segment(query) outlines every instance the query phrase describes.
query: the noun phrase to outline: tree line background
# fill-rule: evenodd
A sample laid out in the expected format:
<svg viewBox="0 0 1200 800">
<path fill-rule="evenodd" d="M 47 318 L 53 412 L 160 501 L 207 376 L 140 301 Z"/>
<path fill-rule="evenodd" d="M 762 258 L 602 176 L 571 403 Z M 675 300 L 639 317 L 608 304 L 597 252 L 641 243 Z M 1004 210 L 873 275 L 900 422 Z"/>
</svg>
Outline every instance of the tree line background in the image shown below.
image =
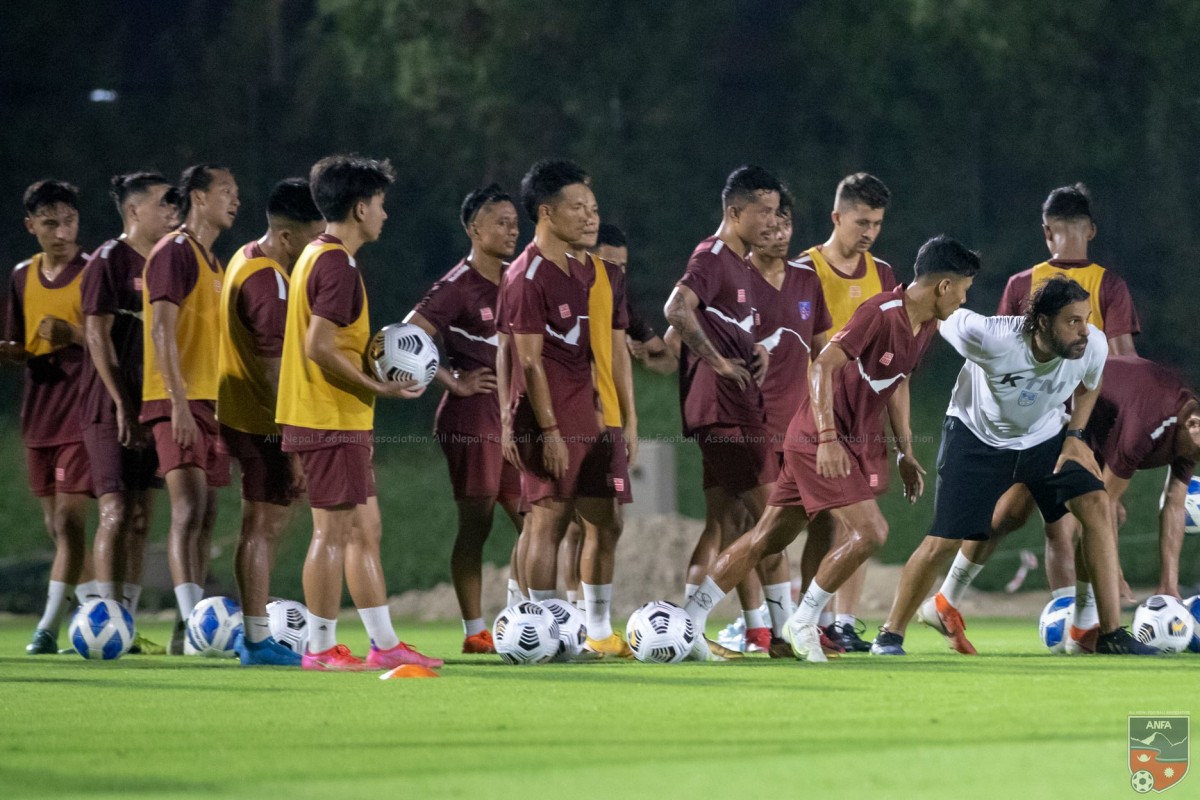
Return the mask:
<svg viewBox="0 0 1200 800">
<path fill-rule="evenodd" d="M 592 172 L 603 219 L 622 225 L 631 240 L 631 297 L 661 329 L 661 305 L 696 242 L 716 229 L 723 178 L 740 163 L 758 163 L 780 174 L 796 195 L 795 251 L 827 238 L 833 188 L 845 173 L 868 169 L 889 184 L 894 198 L 875 251 L 906 277 L 917 248 L 928 236 L 944 232 L 981 251 L 985 266 L 967 303 L 983 313 L 994 309 L 1007 276 L 1046 258 L 1038 207 L 1051 188 L 1082 179 L 1092 189 L 1099 232 L 1091 255 L 1127 279 L 1143 321 L 1138 351 L 1200 378 L 1188 347 L 1200 278 L 1193 264 L 1200 241 L 1195 208 L 1200 176 L 1195 150 L 1200 132 L 1200 5 L 1182 0 L 987 3 L 982 0 L 623 2 L 463 0 L 101 0 L 91 3 L 45 0 L 34 9 L 14 3 L 0 7 L 0 221 L 0 258 L 13 265 L 37 246 L 23 228 L 20 198 L 25 185 L 44 176 L 69 180 L 83 189 L 82 244 L 89 249 L 119 232 L 119 220 L 105 192 L 111 174 L 151 167 L 172 176 L 196 161 L 224 162 L 239 180 L 243 202 L 236 226 L 216 243 L 220 256 L 263 231 L 266 193 L 278 178 L 303 174 L 323 154 L 348 150 L 391 159 L 398 172 L 383 238 L 361 254 L 376 326 L 399 319 L 466 249 L 456 207 L 469 189 L 495 179 L 513 191 L 530 162 L 545 156 L 573 157 Z M 25 533 L 0 545 L 0 558 L 44 545 L 35 506 L 25 490 L 15 418 L 20 372 L 10 369 L 1 378 L 11 468 L 0 519 Z M 932 471 L 938 424 L 958 364 L 948 348 L 937 348 L 913 388 L 926 465 Z M 428 563 L 397 569 L 402 587 L 442 581 L 453 523 L 452 511 L 421 519 L 446 530 L 412 533 L 432 538 Z M 639 371 L 646 397 L 642 429 L 665 436 L 679 429 L 670 385 Z M 427 432 L 435 399 L 380 407 L 381 430 Z M 922 533 L 932 503 L 910 514 L 884 555 L 901 560 Z M 1154 572 L 1149 541 L 1130 556 L 1143 580 Z M 1159 479 L 1156 475 L 1130 501 L 1152 513 Z M 694 445 L 679 445 L 683 480 L 695 472 Z M 698 515 L 699 493 L 681 485 L 680 508 Z M 1153 534 L 1153 514 L 1131 510 L 1131 525 Z M 91 102 L 94 88 L 116 92 L 112 102 Z M 232 527 L 235 504 L 222 519 Z"/>
</svg>

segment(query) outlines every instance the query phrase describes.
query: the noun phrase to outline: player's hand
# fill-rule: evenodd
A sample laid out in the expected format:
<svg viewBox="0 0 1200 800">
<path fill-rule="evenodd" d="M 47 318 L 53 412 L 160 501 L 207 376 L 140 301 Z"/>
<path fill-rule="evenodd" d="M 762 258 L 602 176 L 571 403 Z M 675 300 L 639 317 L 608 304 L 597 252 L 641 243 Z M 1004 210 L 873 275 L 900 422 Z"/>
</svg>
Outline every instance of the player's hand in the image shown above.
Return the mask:
<svg viewBox="0 0 1200 800">
<path fill-rule="evenodd" d="M 910 504 L 914 504 L 923 495 L 925 470 L 918 462 L 913 455 L 901 453 L 897 460 L 898 470 L 904 486 L 904 496 Z"/>
<path fill-rule="evenodd" d="M 626 338 L 627 347 L 631 356 L 632 357 L 644 363 L 648 357 L 645 344 L 634 339 L 627 335 Z"/>
<path fill-rule="evenodd" d="M 71 343 L 73 336 L 72 326 L 64 320 L 51 316 L 47 316 L 42 319 L 38 326 L 37 334 L 39 338 L 48 342 L 51 346 L 56 348 L 65 346 Z"/>
<path fill-rule="evenodd" d="M 1068 436 L 1065 440 L 1054 470 L 1054 474 L 1058 474 L 1068 461 L 1074 461 L 1091 473 L 1098 479 L 1103 480 L 1101 471 L 1090 448 L 1084 442 L 1073 436 Z"/>
<path fill-rule="evenodd" d="M 564 439 L 558 431 L 542 435 L 543 449 L 543 465 L 546 472 L 555 480 L 559 479 L 565 474 L 568 464 L 568 453 Z"/>
<path fill-rule="evenodd" d="M 755 382 L 760 386 L 763 384 L 767 373 L 770 356 L 769 352 L 762 344 L 754 344 L 754 351 L 753 372 Z"/>
<path fill-rule="evenodd" d="M 730 359 L 722 358 L 720 362 L 713 367 L 715 372 L 721 377 L 732 381 L 738 385 L 739 389 L 745 389 L 749 384 L 752 379 L 750 372 L 745 368 L 743 359 Z"/>
<path fill-rule="evenodd" d="M 418 386 L 418 382 L 414 378 L 402 381 L 396 381 L 376 382 L 377 386 L 376 390 L 377 396 L 396 399 L 415 399 L 422 395 L 427 387 L 423 386 Z"/>
<path fill-rule="evenodd" d="M 840 441 L 835 441 L 819 443 L 817 453 L 817 471 L 820 476 L 829 479 L 847 477 L 851 471 L 849 455 Z"/>
<path fill-rule="evenodd" d="M 119 444 L 123 447 L 133 449 L 139 447 L 140 443 L 138 440 L 140 432 L 136 430 L 139 426 L 137 422 L 122 404 L 118 404 L 115 410 Z"/>
<path fill-rule="evenodd" d="M 524 470 L 519 453 L 512 427 L 511 422 L 502 420 L 501 425 L 501 439 L 502 455 L 505 460 L 519 470 Z"/>
<path fill-rule="evenodd" d="M 182 449 L 189 448 L 195 444 L 198 433 L 198 428 L 191 410 L 187 402 L 172 404 L 171 424 L 173 441 Z"/>
<path fill-rule="evenodd" d="M 293 497 L 299 497 L 307 492 L 307 483 L 301 460 L 297 453 L 289 453 L 292 477 L 289 490 Z"/>
<path fill-rule="evenodd" d="M 460 374 L 449 390 L 454 396 L 465 397 L 480 394 L 487 394 L 494 393 L 497 388 L 497 380 L 494 372 L 490 368 L 483 367 Z"/>
<path fill-rule="evenodd" d="M 0 360 L 9 361 L 25 361 L 27 354 L 23 344 L 19 342 L 0 342 Z"/>
<path fill-rule="evenodd" d="M 635 466 L 637 461 L 639 446 L 638 433 L 636 424 L 631 425 L 627 424 L 623 431 L 628 467 L 631 471 Z"/>
</svg>

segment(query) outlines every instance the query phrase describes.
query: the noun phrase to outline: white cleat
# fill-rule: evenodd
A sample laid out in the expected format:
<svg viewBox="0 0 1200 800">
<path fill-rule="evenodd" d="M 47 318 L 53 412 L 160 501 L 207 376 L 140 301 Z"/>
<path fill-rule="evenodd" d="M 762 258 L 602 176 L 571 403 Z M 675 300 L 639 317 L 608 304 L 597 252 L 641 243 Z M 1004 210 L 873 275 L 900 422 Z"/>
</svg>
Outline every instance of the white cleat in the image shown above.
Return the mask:
<svg viewBox="0 0 1200 800">
<path fill-rule="evenodd" d="M 821 646 L 819 629 L 817 625 L 810 623 L 801 623 L 795 620 L 789 620 L 784 629 L 786 636 L 790 641 L 793 653 L 798 660 L 813 662 L 827 662 L 827 658 Z"/>
<path fill-rule="evenodd" d="M 931 596 L 924 601 L 920 606 L 917 613 L 917 618 L 920 622 L 933 629 L 945 637 L 949 635 L 937 611 L 935 597 Z"/>
<path fill-rule="evenodd" d="M 1068 626 L 1068 631 L 1064 643 L 1064 652 L 1069 655 L 1091 654 L 1095 653 L 1099 634 L 1099 624 L 1087 629 L 1078 628 L 1073 625 Z"/>
<path fill-rule="evenodd" d="M 695 661 L 707 662 L 718 661 L 724 661 L 725 659 L 713 653 L 710 647 L 707 639 L 703 636 L 698 636 L 695 640 L 693 647 L 686 660 Z"/>
</svg>

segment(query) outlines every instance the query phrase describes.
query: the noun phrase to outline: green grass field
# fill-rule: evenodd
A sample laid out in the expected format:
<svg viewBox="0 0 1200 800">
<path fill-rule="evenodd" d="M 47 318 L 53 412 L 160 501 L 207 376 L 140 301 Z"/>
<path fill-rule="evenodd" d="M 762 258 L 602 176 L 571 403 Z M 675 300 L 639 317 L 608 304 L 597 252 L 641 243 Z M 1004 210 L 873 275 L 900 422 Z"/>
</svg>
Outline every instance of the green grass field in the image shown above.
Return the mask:
<svg viewBox="0 0 1200 800">
<path fill-rule="evenodd" d="M 403 626 L 401 636 L 429 653 L 449 657 L 439 680 L 378 680 L 377 674 L 321 674 L 282 669 L 244 670 L 232 662 L 133 655 L 113 663 L 86 662 L 73 655 L 34 658 L 19 655 L 35 620 L 19 618 L 0 625 L 0 797 L 193 797 L 604 798 L 625 797 L 1116 798 L 1133 796 L 1127 764 L 1126 716 L 1138 712 L 1190 713 L 1196 703 L 1198 656 L 1146 659 L 1050 656 L 1041 651 L 1031 622 L 978 620 L 971 633 L 983 656 L 969 659 L 946 652 L 935 634 L 914 628 L 905 660 L 854 655 L 823 666 L 753 658 L 734 663 L 663 666 L 608 662 L 520 668 L 504 666 L 496 657 L 456 656 L 462 630 L 447 625 Z M 360 625 L 347 620 L 342 637 L 357 651 L 365 646 Z M 1195 797 L 1200 777 L 1189 775 L 1170 797 Z M 145 624 L 145 634 L 165 642 L 167 625 Z"/>
</svg>

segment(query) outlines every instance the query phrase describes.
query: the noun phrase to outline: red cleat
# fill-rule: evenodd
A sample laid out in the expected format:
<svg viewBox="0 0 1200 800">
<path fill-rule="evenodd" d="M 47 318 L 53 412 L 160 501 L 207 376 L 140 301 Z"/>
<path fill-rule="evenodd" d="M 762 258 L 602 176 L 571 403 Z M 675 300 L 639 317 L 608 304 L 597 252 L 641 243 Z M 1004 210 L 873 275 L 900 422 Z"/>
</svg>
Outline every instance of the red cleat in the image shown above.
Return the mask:
<svg viewBox="0 0 1200 800">
<path fill-rule="evenodd" d="M 760 628 L 750 628 L 745 630 L 744 637 L 745 652 L 752 653 L 764 653 L 769 652 L 771 641 L 771 629 L 766 627 Z"/>
<path fill-rule="evenodd" d="M 341 671 L 354 672 L 366 670 L 366 663 L 352 654 L 347 646 L 339 644 L 319 653 L 305 653 L 302 662 L 302 669 L 317 671 Z"/>
<path fill-rule="evenodd" d="M 444 662 L 440 659 L 428 657 L 420 653 L 403 642 L 399 642 L 396 646 L 387 650 L 381 650 L 372 645 L 365 664 L 368 669 L 389 670 L 402 665 L 415 665 L 428 668 L 441 667 Z"/>
<path fill-rule="evenodd" d="M 464 638 L 462 649 L 462 653 L 467 654 L 495 654 L 495 650 L 494 643 L 490 632 L 486 629 L 478 633 Z"/>
<path fill-rule="evenodd" d="M 827 655 L 832 655 L 836 656 L 845 653 L 845 649 L 828 635 L 827 627 L 818 627 L 819 635 L 819 641 L 823 652 Z"/>
</svg>

